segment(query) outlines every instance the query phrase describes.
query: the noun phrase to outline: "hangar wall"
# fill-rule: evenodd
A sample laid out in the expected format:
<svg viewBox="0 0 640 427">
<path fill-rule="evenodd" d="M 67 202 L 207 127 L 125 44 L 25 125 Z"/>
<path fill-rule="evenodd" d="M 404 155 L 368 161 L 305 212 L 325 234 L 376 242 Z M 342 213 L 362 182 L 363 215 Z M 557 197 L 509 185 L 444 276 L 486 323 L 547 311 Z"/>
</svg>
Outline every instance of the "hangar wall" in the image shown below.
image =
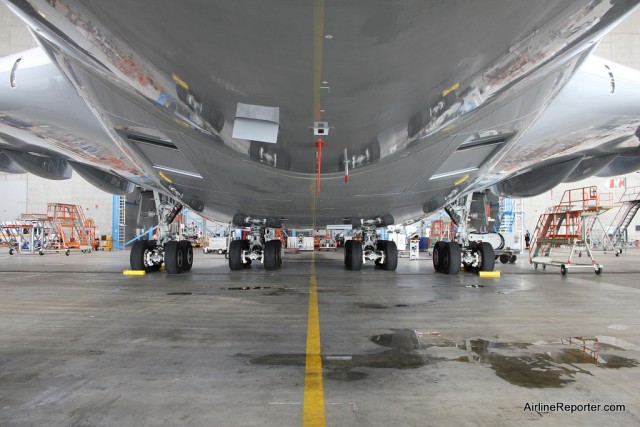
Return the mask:
<svg viewBox="0 0 640 427">
<path fill-rule="evenodd" d="M 28 212 L 38 212 L 46 209 L 46 202 L 64 202 L 81 204 L 85 209 L 86 215 L 96 221 L 101 234 L 111 234 L 112 196 L 97 189 L 75 174 L 70 180 L 57 182 L 44 180 L 30 174 L 20 175 L 8 175 L 0 173 L 0 197 L 3 202 L 0 211 L 0 220 L 10 220 L 15 218 L 15 213 Z M 597 55 L 628 66 L 640 69 L 640 11 L 637 11 L 603 39 L 596 51 Z M 596 185 L 600 192 L 612 192 L 616 202 L 624 190 L 619 189 L 609 190 L 605 188 L 607 180 L 595 178 L 579 182 L 561 186 L 539 196 L 525 200 L 526 209 L 525 226 L 532 232 L 539 216 L 549 206 L 559 202 L 565 189 Z M 36 46 L 31 36 L 22 23 L 9 11 L 5 5 L 0 3 L 0 57 Z M 636 173 L 625 176 L 627 187 L 640 186 L 640 174 Z M 636 218 L 629 229 L 631 239 L 640 239 L 640 231 L 634 231 L 640 224 L 640 218 Z M 611 221 L 612 212 L 603 217 L 603 222 Z"/>
</svg>

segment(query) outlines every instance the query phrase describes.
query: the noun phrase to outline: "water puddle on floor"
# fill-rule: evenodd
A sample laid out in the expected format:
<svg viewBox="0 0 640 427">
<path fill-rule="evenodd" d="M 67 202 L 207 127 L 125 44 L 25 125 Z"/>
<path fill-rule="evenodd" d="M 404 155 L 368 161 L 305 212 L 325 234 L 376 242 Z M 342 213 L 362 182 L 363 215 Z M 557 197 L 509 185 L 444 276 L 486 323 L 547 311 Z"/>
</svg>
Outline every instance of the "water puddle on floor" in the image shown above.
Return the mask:
<svg viewBox="0 0 640 427">
<path fill-rule="evenodd" d="M 415 350 L 421 347 L 414 330 L 400 329 L 388 334 L 377 335 L 370 338 L 372 342 L 390 349 L 378 353 L 350 355 L 322 355 L 322 368 L 329 371 L 324 375 L 328 380 L 345 381 L 356 381 L 365 379 L 370 374 L 353 369 L 363 368 L 414 369 L 436 362 L 428 355 L 419 353 Z M 305 366 L 306 360 L 306 354 L 272 354 L 254 357 L 250 355 L 239 354 L 236 356 L 249 358 L 249 363 L 255 365 L 278 366 Z"/>
<path fill-rule="evenodd" d="M 639 365 L 637 360 L 627 358 L 614 354 L 609 354 L 605 351 L 612 349 L 612 345 L 602 345 L 596 338 L 588 339 L 580 337 L 562 338 L 560 342 L 535 344 L 521 343 L 499 342 L 481 339 L 472 339 L 458 345 L 457 348 L 468 353 L 450 361 L 486 364 L 495 372 L 497 376 L 514 385 L 529 388 L 558 388 L 575 381 L 576 374 L 592 375 L 591 367 L 607 369 L 633 368 Z"/>
<path fill-rule="evenodd" d="M 496 340 L 470 339 L 460 342 L 441 336 L 440 332 L 420 332 L 410 329 L 394 329 L 389 333 L 370 336 L 370 342 L 388 349 L 378 353 L 346 355 L 322 355 L 322 363 L 326 380 L 345 381 L 359 381 L 367 378 L 369 373 L 357 370 L 361 368 L 415 369 L 427 366 L 436 366 L 441 363 L 470 363 L 488 367 L 500 378 L 514 385 L 527 388 L 560 388 L 575 381 L 577 375 L 593 375 L 593 369 L 613 369 L 634 368 L 640 365 L 639 361 L 615 353 L 637 349 L 614 346 L 610 343 L 619 341 L 611 337 L 586 338 L 578 337 L 564 338 L 559 341 L 530 343 L 518 342 L 501 342 Z M 305 366 L 306 354 L 270 354 L 258 356 L 238 353 L 237 357 L 247 358 L 250 364 L 268 366 Z"/>
</svg>

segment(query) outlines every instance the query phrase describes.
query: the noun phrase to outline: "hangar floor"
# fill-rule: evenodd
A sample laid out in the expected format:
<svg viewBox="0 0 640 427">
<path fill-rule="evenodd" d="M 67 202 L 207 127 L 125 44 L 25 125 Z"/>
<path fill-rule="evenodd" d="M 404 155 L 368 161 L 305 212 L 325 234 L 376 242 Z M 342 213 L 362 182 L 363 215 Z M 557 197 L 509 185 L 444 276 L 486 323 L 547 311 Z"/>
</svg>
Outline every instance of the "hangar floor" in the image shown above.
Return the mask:
<svg viewBox="0 0 640 427">
<path fill-rule="evenodd" d="M 304 407 L 322 402 L 305 397 L 305 358 L 310 285 L 317 275 L 317 286 L 326 424 L 343 426 L 542 425 L 640 425 L 640 282 L 640 251 L 631 250 L 620 257 L 597 254 L 605 269 L 599 277 L 590 270 L 575 270 L 562 278 L 557 267 L 534 271 L 525 260 L 497 267 L 504 272 L 500 279 L 488 279 L 464 273 L 455 277 L 433 273 L 431 260 L 410 261 L 402 257 L 397 272 L 378 271 L 366 265 L 361 272 L 344 271 L 341 253 L 287 254 L 281 271 L 268 272 L 258 267 L 230 273 L 222 256 L 197 253 L 193 271 L 176 277 L 157 272 L 143 277 L 124 277 L 120 273 L 128 264 L 128 252 L 33 256 L 9 256 L 4 248 L 0 257 L 0 423 L 4 426 L 162 426 L 301 426 Z M 560 411 L 533 405 L 626 405 L 616 412 Z"/>
</svg>

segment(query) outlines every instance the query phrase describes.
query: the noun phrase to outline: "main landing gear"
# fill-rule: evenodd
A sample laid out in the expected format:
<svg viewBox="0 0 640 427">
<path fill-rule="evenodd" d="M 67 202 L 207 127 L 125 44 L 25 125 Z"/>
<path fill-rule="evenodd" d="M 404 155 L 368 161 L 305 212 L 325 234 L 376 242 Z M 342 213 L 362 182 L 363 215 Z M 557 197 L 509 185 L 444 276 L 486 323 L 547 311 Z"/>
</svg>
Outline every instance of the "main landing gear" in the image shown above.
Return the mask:
<svg viewBox="0 0 640 427">
<path fill-rule="evenodd" d="M 175 239 L 175 233 L 171 233 L 170 226 L 183 207 L 179 202 L 174 202 L 171 207 L 171 199 L 154 191 L 153 195 L 156 207 L 155 214 L 158 218 L 159 223 L 158 230 L 158 240 L 138 240 L 133 244 L 130 255 L 130 265 L 132 270 L 143 270 L 147 272 L 159 271 L 163 263 L 168 274 L 177 274 L 190 271 L 193 265 L 193 249 L 191 243 L 185 240 L 179 241 Z"/>
<path fill-rule="evenodd" d="M 361 229 L 362 233 L 362 240 L 347 240 L 344 245 L 344 261 L 346 269 L 357 271 L 361 269 L 363 264 L 370 260 L 379 268 L 391 271 L 395 271 L 398 263 L 398 254 L 396 242 L 385 240 L 378 240 L 376 231 L 379 224 L 380 226 L 380 220 L 363 220 Z"/>
<path fill-rule="evenodd" d="M 477 233 L 473 232 L 476 228 L 484 228 L 477 225 L 487 223 L 485 193 L 475 193 L 463 197 L 444 208 L 458 228 L 454 241 L 449 242 L 441 241 L 436 242 L 433 251 L 433 264 L 436 271 L 445 274 L 457 274 L 462 269 L 468 272 L 493 271 L 495 266 L 495 249 L 488 241 L 505 241 L 495 233 Z"/>
<path fill-rule="evenodd" d="M 282 264 L 282 242 L 275 237 L 274 228 L 282 228 L 282 222 L 271 218 L 261 219 L 242 216 L 236 216 L 233 221 L 235 225 L 251 226 L 250 237 L 248 240 L 234 240 L 230 242 L 229 249 L 229 268 L 232 270 L 240 270 L 250 266 L 254 261 L 263 263 L 265 270 L 276 270 L 280 268 Z"/>
</svg>

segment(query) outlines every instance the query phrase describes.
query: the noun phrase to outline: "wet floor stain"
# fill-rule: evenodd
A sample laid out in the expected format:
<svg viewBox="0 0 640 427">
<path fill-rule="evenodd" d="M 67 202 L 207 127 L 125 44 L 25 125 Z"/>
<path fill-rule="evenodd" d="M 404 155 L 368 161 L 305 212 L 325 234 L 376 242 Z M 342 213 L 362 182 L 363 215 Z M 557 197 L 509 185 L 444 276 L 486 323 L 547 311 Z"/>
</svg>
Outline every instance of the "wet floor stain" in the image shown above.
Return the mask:
<svg viewBox="0 0 640 427">
<path fill-rule="evenodd" d="M 392 350 L 371 354 L 367 354 L 343 356 L 322 356 L 322 367 L 329 370 L 338 369 L 343 370 L 357 368 L 380 368 L 411 369 L 423 366 L 428 363 L 428 358 L 416 353 L 402 353 Z M 254 357 L 247 355 L 239 354 L 238 357 L 250 357 L 249 363 L 255 365 L 278 366 L 305 366 L 306 362 L 306 354 L 273 354 Z"/>
<path fill-rule="evenodd" d="M 372 342 L 389 349 L 379 353 L 351 355 L 322 355 L 322 367 L 330 372 L 325 373 L 326 379 L 340 381 L 356 381 L 366 379 L 368 374 L 353 370 L 357 368 L 400 369 L 416 369 L 428 364 L 432 364 L 440 360 L 418 352 L 421 347 L 414 330 L 400 329 L 388 334 L 377 335 L 370 338 Z M 272 354 L 254 357 L 250 355 L 238 354 L 237 357 L 249 357 L 249 364 L 269 366 L 306 366 L 306 354 Z"/>
<path fill-rule="evenodd" d="M 243 291 L 252 290 L 271 289 L 271 287 L 269 286 L 243 286 L 241 287 L 223 287 L 219 288 L 222 290 Z"/>
<path fill-rule="evenodd" d="M 330 380 L 343 381 L 347 382 L 356 381 L 362 380 L 368 377 L 368 374 L 363 372 L 353 371 L 334 371 L 336 372 L 331 372 L 325 375 L 326 378 Z"/>
<path fill-rule="evenodd" d="M 460 343 L 440 336 L 440 334 L 421 333 L 411 329 L 392 329 L 390 333 L 375 335 L 369 338 L 371 342 L 388 349 L 378 353 L 351 355 L 322 355 L 322 364 L 327 380 L 347 382 L 365 380 L 370 374 L 358 370 L 358 368 L 403 369 L 415 369 L 427 366 L 436 366 L 440 363 L 472 363 L 486 366 L 494 371 L 495 375 L 513 385 L 526 388 L 560 388 L 576 381 L 577 375 L 592 375 L 592 369 L 618 369 L 639 367 L 640 363 L 636 360 L 609 353 L 611 345 L 600 347 L 595 355 L 574 344 L 567 346 L 564 341 L 551 343 L 504 342 L 481 339 L 471 339 Z M 306 354 L 285 354 L 254 355 L 240 354 L 235 356 L 248 358 L 249 364 L 267 366 L 306 366 Z M 437 356 L 432 353 L 440 348 L 454 353 L 462 351 L 467 353 L 450 358 Z"/>
<path fill-rule="evenodd" d="M 421 349 L 422 347 L 419 341 L 415 330 L 405 329 L 393 330 L 392 334 L 382 334 L 371 337 L 371 341 L 378 345 L 392 348 L 397 351 L 402 352 L 409 352 Z"/>
<path fill-rule="evenodd" d="M 355 305 L 359 308 L 366 309 L 386 309 L 389 307 L 380 304 L 372 303 L 358 303 Z"/>
<path fill-rule="evenodd" d="M 553 345 L 549 345 L 548 351 L 531 353 L 521 351 L 529 348 L 533 344 L 521 343 L 497 342 L 480 339 L 466 341 L 457 348 L 471 352 L 474 354 L 458 357 L 455 361 L 462 362 L 488 364 L 497 376 L 514 385 L 529 388 L 559 388 L 575 381 L 576 374 L 593 375 L 590 371 L 585 368 L 589 365 L 611 369 L 630 368 L 639 366 L 638 361 L 612 354 L 592 353 L 579 346 L 560 348 Z M 506 355 L 499 352 L 504 350 L 517 355 Z"/>
</svg>

